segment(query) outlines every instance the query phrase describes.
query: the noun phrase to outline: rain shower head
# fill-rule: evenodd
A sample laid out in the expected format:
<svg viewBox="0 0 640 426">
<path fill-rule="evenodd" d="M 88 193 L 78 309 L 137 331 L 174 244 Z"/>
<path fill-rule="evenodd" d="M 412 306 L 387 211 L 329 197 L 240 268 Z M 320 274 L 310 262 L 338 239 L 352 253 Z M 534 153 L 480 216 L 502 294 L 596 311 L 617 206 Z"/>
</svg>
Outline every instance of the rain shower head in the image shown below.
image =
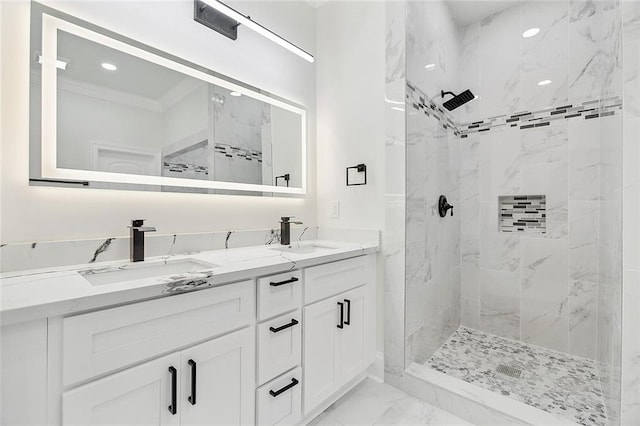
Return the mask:
<svg viewBox="0 0 640 426">
<path fill-rule="evenodd" d="M 447 110 L 451 111 L 457 108 L 474 99 L 475 97 L 471 91 L 468 89 L 458 95 L 453 94 L 455 93 L 450 92 L 440 91 L 443 99 L 445 95 L 449 94 L 453 96 L 453 98 L 443 103 L 443 105 Z"/>
</svg>

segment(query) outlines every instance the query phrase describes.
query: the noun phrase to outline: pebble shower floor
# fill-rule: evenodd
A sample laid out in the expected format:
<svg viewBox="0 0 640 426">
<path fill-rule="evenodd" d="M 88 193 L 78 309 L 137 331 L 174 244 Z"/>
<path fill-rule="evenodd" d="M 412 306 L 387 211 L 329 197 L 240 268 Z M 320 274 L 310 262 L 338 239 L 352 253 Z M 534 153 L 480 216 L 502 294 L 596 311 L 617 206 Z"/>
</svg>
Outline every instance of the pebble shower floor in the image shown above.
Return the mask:
<svg viewBox="0 0 640 426">
<path fill-rule="evenodd" d="M 425 363 L 427 367 L 514 399 L 545 411 L 557 414 L 586 426 L 607 426 L 607 421 L 602 393 L 594 361 L 534 346 L 488 334 L 460 326 L 441 348 Z M 499 366 L 504 366 L 521 371 L 518 378 L 497 371 Z"/>
</svg>

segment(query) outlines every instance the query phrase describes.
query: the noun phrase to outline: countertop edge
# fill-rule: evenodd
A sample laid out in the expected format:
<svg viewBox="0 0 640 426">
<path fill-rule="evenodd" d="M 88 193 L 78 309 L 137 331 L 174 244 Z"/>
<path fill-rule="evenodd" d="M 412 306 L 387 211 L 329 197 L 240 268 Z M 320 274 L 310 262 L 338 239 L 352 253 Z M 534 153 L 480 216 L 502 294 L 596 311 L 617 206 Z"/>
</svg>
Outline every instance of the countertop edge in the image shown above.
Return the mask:
<svg viewBox="0 0 640 426">
<path fill-rule="evenodd" d="M 258 277 L 285 272 L 379 252 L 379 246 L 371 244 L 365 244 L 358 247 L 347 248 L 337 253 L 325 253 L 315 256 L 296 259 L 283 259 L 288 261 L 267 265 L 248 267 L 244 269 L 222 272 L 211 277 L 214 284 L 170 293 L 166 291 L 167 283 L 162 283 L 113 291 L 86 296 L 70 297 L 65 299 L 7 309 L 0 308 L 0 325 L 3 326 L 61 316 L 69 316 L 154 299 L 193 292 L 235 283 Z M 3 294 L 8 290 L 3 289 Z"/>
</svg>

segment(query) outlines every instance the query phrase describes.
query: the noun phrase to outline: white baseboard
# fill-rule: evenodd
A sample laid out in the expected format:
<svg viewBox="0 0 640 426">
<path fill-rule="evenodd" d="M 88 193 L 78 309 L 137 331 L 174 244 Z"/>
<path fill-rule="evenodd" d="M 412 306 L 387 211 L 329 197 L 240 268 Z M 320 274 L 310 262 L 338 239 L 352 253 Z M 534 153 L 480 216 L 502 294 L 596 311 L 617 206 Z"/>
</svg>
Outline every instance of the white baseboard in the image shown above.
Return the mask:
<svg viewBox="0 0 640 426">
<path fill-rule="evenodd" d="M 369 377 L 374 380 L 380 383 L 384 383 L 384 353 L 379 351 L 375 355 L 374 361 L 368 369 L 367 372 Z"/>
</svg>

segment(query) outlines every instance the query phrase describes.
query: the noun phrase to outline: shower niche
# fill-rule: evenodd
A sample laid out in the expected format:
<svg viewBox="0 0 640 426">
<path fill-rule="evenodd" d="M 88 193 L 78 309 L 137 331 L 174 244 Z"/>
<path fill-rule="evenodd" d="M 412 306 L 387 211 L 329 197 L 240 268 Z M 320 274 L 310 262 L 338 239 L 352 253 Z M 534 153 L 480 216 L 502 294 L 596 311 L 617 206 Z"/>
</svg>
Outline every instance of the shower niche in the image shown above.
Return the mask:
<svg viewBox="0 0 640 426">
<path fill-rule="evenodd" d="M 520 233 L 536 235 L 541 235 L 546 234 L 546 195 L 511 195 L 507 196 L 498 196 L 499 212 L 499 228 L 500 232 L 511 233 Z"/>
</svg>

